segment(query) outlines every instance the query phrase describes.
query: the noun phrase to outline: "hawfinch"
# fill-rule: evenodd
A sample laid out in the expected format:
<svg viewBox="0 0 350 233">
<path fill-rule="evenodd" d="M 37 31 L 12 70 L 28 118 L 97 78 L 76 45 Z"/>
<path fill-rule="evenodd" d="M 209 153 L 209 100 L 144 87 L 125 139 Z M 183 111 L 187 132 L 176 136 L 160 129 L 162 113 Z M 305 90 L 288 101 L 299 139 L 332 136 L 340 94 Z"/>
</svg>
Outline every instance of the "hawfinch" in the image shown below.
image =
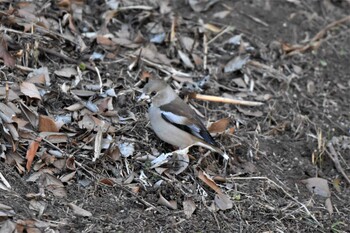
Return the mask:
<svg viewBox="0 0 350 233">
<path fill-rule="evenodd" d="M 149 108 L 149 117 L 152 129 L 160 139 L 181 149 L 195 145 L 205 147 L 222 155 L 226 159 L 228 159 L 228 155 L 218 148 L 218 144 L 214 140 L 193 109 L 183 101 L 167 83 L 158 79 L 150 79 L 143 89 L 143 96 L 147 95 L 151 95 L 151 105 Z"/>
</svg>

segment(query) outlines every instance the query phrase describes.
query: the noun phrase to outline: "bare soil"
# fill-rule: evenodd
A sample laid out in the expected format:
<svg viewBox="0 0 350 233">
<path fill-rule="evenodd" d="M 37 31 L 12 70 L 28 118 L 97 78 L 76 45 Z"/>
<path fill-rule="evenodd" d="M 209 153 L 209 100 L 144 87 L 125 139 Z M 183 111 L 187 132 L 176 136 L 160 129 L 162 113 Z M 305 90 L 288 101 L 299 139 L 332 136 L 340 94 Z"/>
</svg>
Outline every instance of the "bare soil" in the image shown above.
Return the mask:
<svg viewBox="0 0 350 233">
<path fill-rule="evenodd" d="M 197 80 L 208 74 L 215 77 L 202 94 L 221 96 L 225 93 L 253 100 L 260 96 L 264 105 L 257 107 L 239 107 L 228 104 L 191 100 L 193 104 L 210 122 L 229 117 L 231 127 L 235 127 L 235 132 L 218 134 L 216 138 L 232 157 L 228 165 L 218 156 L 211 153 L 198 164 L 198 159 L 206 153 L 205 149 L 191 149 L 192 158 L 186 170 L 178 175 L 158 174 L 147 162 L 135 159 L 135 154 L 153 154 L 155 150 L 168 153 L 174 149 L 158 139 L 149 127 L 147 117 L 147 105 L 136 101 L 140 94 L 134 86 L 140 79 L 140 72 L 148 67 L 160 77 L 167 76 L 164 72 L 145 62 L 130 71 L 127 67 L 136 60 L 124 55 L 136 49 L 121 46 L 108 51 L 116 57 L 95 62 L 104 82 L 108 79 L 118 92 L 127 91 L 114 100 L 119 117 L 128 117 L 132 112 L 135 120 L 111 122 L 118 129 L 113 136 L 116 140 L 128 140 L 134 143 L 135 151 L 133 156 L 114 161 L 105 155 L 93 162 L 93 150 L 86 152 L 76 149 L 82 145 L 73 139 L 68 144 L 56 144 L 60 149 L 73 156 L 78 164 L 74 178 L 63 184 L 67 193 L 66 197 L 58 197 L 48 190 L 34 198 L 27 195 L 41 193 L 40 182 L 27 182 L 35 170 L 21 174 L 14 165 L 3 157 L 0 163 L 0 171 L 12 187 L 9 191 L 0 190 L 0 203 L 11 207 L 15 214 L 0 214 L 0 228 L 7 229 L 5 223 L 16 223 L 18 232 L 72 232 L 350 232 L 350 185 L 332 160 L 328 143 L 332 143 L 339 157 L 339 164 L 349 178 L 350 170 L 350 125 L 350 21 L 345 22 L 329 29 L 320 41 L 319 47 L 289 55 L 284 46 L 306 43 L 329 24 L 347 16 L 350 8 L 349 1 L 294 1 L 252 0 L 248 1 L 220 1 L 202 12 L 194 12 L 186 1 L 170 1 L 171 11 L 185 23 L 177 25 L 177 36 L 190 35 L 202 42 L 201 34 L 196 35 L 193 27 L 200 25 L 199 19 L 221 28 L 232 26 L 234 30 L 219 37 L 209 49 L 207 62 L 210 69 L 195 69 Z M 26 65 L 18 58 L 17 63 L 31 68 L 44 66 L 49 68 L 52 83 L 50 96 L 43 99 L 37 111 L 54 114 L 65 112 L 63 108 L 77 102 L 71 95 L 62 93 L 60 88 L 64 82 L 71 83 L 70 79 L 59 77 L 52 72 L 73 63 L 40 49 L 37 65 L 32 59 Z M 243 71 L 226 73 L 221 70 L 235 54 L 233 48 L 225 46 L 223 41 L 242 33 L 242 40 L 254 48 L 250 55 L 250 59 L 272 68 L 287 77 L 247 68 Z M 41 34 L 32 37 L 27 34 L 8 33 L 21 46 L 45 42 L 45 46 L 55 51 L 61 49 L 73 59 L 91 64 L 88 59 L 94 51 L 107 52 L 105 48 L 90 39 L 84 39 L 88 48 L 82 55 L 69 42 L 56 39 L 40 39 Z M 109 26 L 110 31 L 118 31 L 122 21 L 146 36 L 146 23 L 161 20 L 168 33 L 172 20 L 166 16 L 153 15 L 142 18 L 141 12 L 153 14 L 159 10 L 149 11 L 138 9 L 118 12 Z M 233 207 L 225 211 L 214 208 L 215 192 L 198 178 L 198 170 L 208 173 L 233 202 Z M 87 24 L 77 23 L 77 29 L 82 33 L 84 26 L 100 30 L 103 21 L 100 16 L 107 10 L 103 1 L 87 1 L 91 11 L 82 13 Z M 331 195 L 332 215 L 325 203 L 326 198 L 310 192 L 303 181 L 314 176 L 328 180 Z M 4 87 L 6 82 L 19 83 L 26 79 L 27 71 L 3 66 L 0 86 Z M 232 80 L 243 77 L 246 73 L 255 84 L 253 92 L 246 92 Z M 62 17 L 62 12 L 54 1 L 50 6 L 43 9 L 40 15 Z M 77 137 L 86 134 L 96 134 L 78 128 L 78 123 L 74 121 L 59 132 L 79 132 Z M 184 200 L 192 200 L 197 207 L 190 217 L 185 216 L 183 205 Z M 69 206 L 70 202 L 90 212 L 92 216 L 79 216 Z M 157 45 L 158 51 L 168 55 L 169 60 L 173 55 L 168 43 Z M 159 203 L 160 193 L 165 199 L 177 202 L 176 210 Z M 18 145 L 19 154 L 25 159 L 28 143 L 23 140 Z M 95 72 L 88 70 L 86 75 L 93 85 L 98 80 Z M 42 203 L 45 207 L 42 212 L 32 208 L 33 199 Z M 8 156 L 12 146 L 0 135 L 1 142 L 7 149 L 4 153 Z M 223 18 L 215 18 L 215 13 L 227 10 L 231 12 Z M 65 167 L 54 175 L 60 177 L 71 172 Z M 192 71 L 178 63 L 174 68 L 186 72 Z M 98 181 L 105 178 L 115 181 L 112 186 Z M 5 1 L 0 8 L 3 12 L 9 8 L 9 2 Z M 18 228 L 21 220 L 26 221 L 25 230 Z M 141 1 L 134 5 L 149 5 L 147 1 Z M 29 220 L 34 220 L 34 228 L 30 228 Z M 159 187 L 155 184 L 160 180 L 164 181 Z M 125 182 L 130 176 L 135 176 L 131 181 Z M 209 39 L 214 38 L 215 33 L 211 32 Z M 121 58 L 122 62 L 109 62 Z M 10 47 L 9 52 L 19 51 Z M 142 177 L 142 173 L 147 177 L 146 182 Z M 21 98 L 29 104 L 29 99 Z"/>
</svg>

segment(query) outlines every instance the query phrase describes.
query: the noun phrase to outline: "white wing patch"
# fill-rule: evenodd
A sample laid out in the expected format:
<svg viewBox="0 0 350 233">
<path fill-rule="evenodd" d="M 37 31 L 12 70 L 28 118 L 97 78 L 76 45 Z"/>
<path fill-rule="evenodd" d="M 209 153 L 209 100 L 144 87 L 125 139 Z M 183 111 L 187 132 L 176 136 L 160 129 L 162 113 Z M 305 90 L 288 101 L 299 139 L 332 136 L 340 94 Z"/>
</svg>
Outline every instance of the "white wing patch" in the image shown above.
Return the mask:
<svg viewBox="0 0 350 233">
<path fill-rule="evenodd" d="M 176 124 L 186 125 L 187 118 L 182 116 L 177 115 L 171 112 L 169 112 L 161 111 L 162 114 L 170 121 Z"/>
<path fill-rule="evenodd" d="M 171 112 L 169 112 L 161 111 L 161 112 L 167 119 L 169 121 L 175 124 L 182 125 L 183 125 L 190 129 L 191 133 L 196 136 L 202 139 L 204 139 L 200 134 L 201 129 L 200 126 L 193 124 L 188 125 L 188 121 L 186 117 L 177 115 Z"/>
</svg>

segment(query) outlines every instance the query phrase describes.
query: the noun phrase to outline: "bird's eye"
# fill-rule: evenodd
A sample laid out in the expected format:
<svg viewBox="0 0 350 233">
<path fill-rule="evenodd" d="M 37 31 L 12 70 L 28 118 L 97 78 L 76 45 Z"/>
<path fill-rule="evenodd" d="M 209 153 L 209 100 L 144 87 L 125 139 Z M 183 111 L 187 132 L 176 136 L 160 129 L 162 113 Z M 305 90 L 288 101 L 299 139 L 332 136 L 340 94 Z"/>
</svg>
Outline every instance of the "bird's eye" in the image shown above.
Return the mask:
<svg viewBox="0 0 350 233">
<path fill-rule="evenodd" d="M 153 97 L 157 94 L 156 91 L 152 91 L 150 94 L 150 97 Z"/>
</svg>

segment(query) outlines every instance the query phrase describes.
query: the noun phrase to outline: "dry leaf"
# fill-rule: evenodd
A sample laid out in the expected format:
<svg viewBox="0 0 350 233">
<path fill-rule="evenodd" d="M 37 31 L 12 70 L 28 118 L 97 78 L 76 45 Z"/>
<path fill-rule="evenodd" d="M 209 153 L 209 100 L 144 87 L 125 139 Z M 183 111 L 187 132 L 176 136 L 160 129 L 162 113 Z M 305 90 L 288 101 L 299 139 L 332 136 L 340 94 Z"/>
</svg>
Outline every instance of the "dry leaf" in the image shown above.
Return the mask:
<svg viewBox="0 0 350 233">
<path fill-rule="evenodd" d="M 231 200 L 226 194 L 222 193 L 217 193 L 215 196 L 215 203 L 218 207 L 220 210 L 224 210 L 231 209 L 233 206 L 233 202 Z"/>
<path fill-rule="evenodd" d="M 20 89 L 23 94 L 31 98 L 35 98 L 41 100 L 41 97 L 39 92 L 37 88 L 33 83 L 27 82 L 22 82 L 20 86 Z"/>
<path fill-rule="evenodd" d="M 121 159 L 121 154 L 119 148 L 120 147 L 115 147 L 114 145 L 114 148 L 109 150 L 107 153 L 107 156 L 111 158 L 113 162 L 114 161 L 115 162 L 116 161 L 120 161 Z"/>
<path fill-rule="evenodd" d="M 158 205 L 159 204 L 163 205 L 171 209 L 176 210 L 177 208 L 177 202 L 175 201 L 169 201 L 164 198 L 161 194 L 160 195 L 159 193 L 160 197 L 158 201 Z"/>
<path fill-rule="evenodd" d="M 189 0 L 190 7 L 191 7 L 193 11 L 197 12 L 201 12 L 206 11 L 212 6 L 220 0 Z"/>
<path fill-rule="evenodd" d="M 191 218 L 191 217 L 194 212 L 196 208 L 196 206 L 194 202 L 191 198 L 189 198 L 183 202 L 183 204 L 184 214 L 185 214 L 187 219 Z"/>
<path fill-rule="evenodd" d="M 236 106 L 236 107 L 239 111 L 240 112 L 247 116 L 260 117 L 263 115 L 263 112 L 259 110 L 257 110 L 253 111 L 249 109 L 245 109 L 242 107 Z"/>
<path fill-rule="evenodd" d="M 26 81 L 32 83 L 45 84 L 46 86 L 50 86 L 50 79 L 49 72 L 47 67 L 42 67 L 38 69 L 36 69 L 32 72 L 28 74 L 27 79 Z"/>
<path fill-rule="evenodd" d="M 0 229 L 0 232 L 3 233 L 1 232 L 5 233 L 9 233 L 18 232 L 18 230 L 16 228 L 16 224 L 10 220 L 9 219 L 7 220 L 4 222 L 3 221 Z"/>
<path fill-rule="evenodd" d="M 30 171 L 31 167 L 33 161 L 37 151 L 39 147 L 39 143 L 40 143 L 42 139 L 41 137 L 38 137 L 34 140 L 33 140 L 29 146 L 29 147 L 26 154 L 27 163 L 26 164 L 26 168 L 28 172 Z"/>
<path fill-rule="evenodd" d="M 53 73 L 56 74 L 58 76 L 68 78 L 74 77 L 79 74 L 78 73 L 76 69 L 72 67 L 66 67 L 59 70 L 57 70 Z"/>
<path fill-rule="evenodd" d="M 222 194 L 222 191 L 221 190 L 211 178 L 209 178 L 209 177 L 205 172 L 201 171 L 199 171 L 198 174 L 198 178 L 200 179 L 212 189 L 217 193 L 220 194 Z"/>
<path fill-rule="evenodd" d="M 194 69 L 195 68 L 188 55 L 183 52 L 179 50 L 178 49 L 178 54 L 185 67 L 192 69 Z"/>
<path fill-rule="evenodd" d="M 30 122 L 30 124 L 34 127 L 32 128 L 37 128 L 38 126 L 38 116 L 37 112 L 33 111 L 26 105 L 21 101 L 20 103 L 20 107 L 21 111 L 24 116 L 25 119 Z"/>
<path fill-rule="evenodd" d="M 69 203 L 68 206 L 72 209 L 74 214 L 78 216 L 88 217 L 92 216 L 92 213 L 72 203 Z"/>
<path fill-rule="evenodd" d="M 66 163 L 66 168 L 68 168 L 70 170 L 75 171 L 76 169 L 75 161 L 75 157 L 74 156 L 70 156 L 72 157 L 67 158 Z"/>
<path fill-rule="evenodd" d="M 222 29 L 212 24 L 205 24 L 204 26 L 206 29 L 211 31 L 215 33 L 218 33 L 222 31 Z"/>
<path fill-rule="evenodd" d="M 135 150 L 134 145 L 134 143 L 128 142 L 122 142 L 124 143 L 119 143 L 118 146 L 120 152 L 123 157 L 129 157 L 133 155 Z"/>
<path fill-rule="evenodd" d="M 61 182 L 66 183 L 68 182 L 75 177 L 76 171 L 74 171 L 65 175 L 60 178 Z"/>
<path fill-rule="evenodd" d="M 48 141 L 49 141 L 54 144 L 63 143 L 67 143 L 68 141 L 68 137 L 72 137 L 76 135 L 74 134 L 61 133 L 53 132 L 42 132 L 38 135 L 43 138 L 44 138 Z"/>
<path fill-rule="evenodd" d="M 238 70 L 242 69 L 245 64 L 249 61 L 249 55 L 239 55 L 231 60 L 225 65 L 224 70 L 225 73 L 233 72 Z"/>
<path fill-rule="evenodd" d="M 7 44 L 4 38 L 1 35 L 0 42 L 0 58 L 2 58 L 4 62 L 5 65 L 11 68 L 13 68 L 15 65 L 15 60 L 12 56 L 8 51 L 7 46 Z"/>
<path fill-rule="evenodd" d="M 58 125 L 57 127 L 56 123 L 51 117 L 43 115 L 39 115 L 39 132 L 58 132 L 59 130 Z"/>
<path fill-rule="evenodd" d="M 330 215 L 333 214 L 333 208 L 332 203 L 330 198 L 327 198 L 325 202 L 325 204 L 326 208 Z"/>
<path fill-rule="evenodd" d="M 104 178 L 100 180 L 99 179 L 99 183 L 104 184 L 108 186 L 109 186 L 113 187 L 115 183 L 112 179 Z"/>
<path fill-rule="evenodd" d="M 222 11 L 214 13 L 212 17 L 214 18 L 218 18 L 222 19 L 229 15 L 231 12 L 227 10 L 223 11 Z"/>
<path fill-rule="evenodd" d="M 184 151 L 179 150 L 174 153 L 173 151 L 173 160 L 175 160 L 176 161 L 175 166 L 173 166 L 170 170 L 169 168 L 169 173 L 172 173 L 178 175 L 185 171 L 189 164 L 189 158 L 187 149 L 186 151 Z"/>
<path fill-rule="evenodd" d="M 230 122 L 230 119 L 228 118 L 225 118 L 221 119 L 213 123 L 209 126 L 208 131 L 211 133 L 221 133 L 225 131 L 227 129 Z"/>
<path fill-rule="evenodd" d="M 40 181 L 39 188 L 40 186 L 44 188 L 45 188 L 51 192 L 54 196 L 62 198 L 67 196 L 67 194 L 63 184 L 62 184 L 61 180 L 58 179 L 52 175 L 47 173 L 43 173 L 40 178 L 41 183 Z"/>
</svg>

